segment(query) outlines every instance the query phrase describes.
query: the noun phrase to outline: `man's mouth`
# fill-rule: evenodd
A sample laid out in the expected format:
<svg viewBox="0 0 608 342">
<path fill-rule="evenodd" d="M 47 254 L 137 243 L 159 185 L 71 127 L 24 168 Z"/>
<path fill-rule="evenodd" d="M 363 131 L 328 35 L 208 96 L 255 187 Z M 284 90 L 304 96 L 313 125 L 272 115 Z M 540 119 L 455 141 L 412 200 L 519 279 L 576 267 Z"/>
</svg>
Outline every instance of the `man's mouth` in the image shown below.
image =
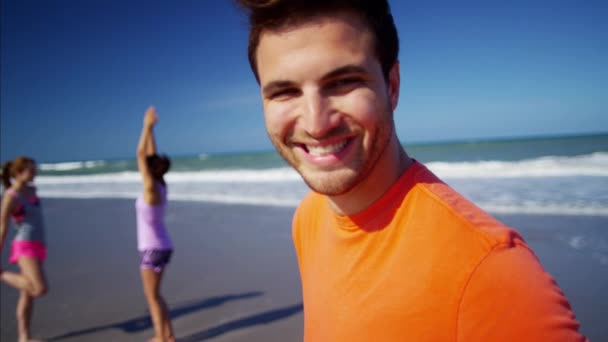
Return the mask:
<svg viewBox="0 0 608 342">
<path fill-rule="evenodd" d="M 323 146 L 303 145 L 304 149 L 312 156 L 317 157 L 321 157 L 329 155 L 338 153 L 343 150 L 345 146 L 346 146 L 350 139 L 345 139 L 341 141 L 334 144 L 325 145 Z"/>
<path fill-rule="evenodd" d="M 343 155 L 349 148 L 352 144 L 354 137 L 345 137 L 337 139 L 331 139 L 334 141 L 312 142 L 305 143 L 305 142 L 293 144 L 303 151 L 308 157 L 318 161 L 321 160 L 333 160 L 336 158 L 341 159 Z"/>
</svg>

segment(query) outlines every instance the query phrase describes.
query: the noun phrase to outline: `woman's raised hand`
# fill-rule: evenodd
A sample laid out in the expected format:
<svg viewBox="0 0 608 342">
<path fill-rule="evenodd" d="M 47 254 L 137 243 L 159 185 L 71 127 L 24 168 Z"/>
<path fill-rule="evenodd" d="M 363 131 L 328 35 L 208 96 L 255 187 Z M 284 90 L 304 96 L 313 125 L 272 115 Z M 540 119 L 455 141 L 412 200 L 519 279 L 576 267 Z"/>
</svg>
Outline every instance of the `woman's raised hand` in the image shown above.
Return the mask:
<svg viewBox="0 0 608 342">
<path fill-rule="evenodd" d="M 154 106 L 150 106 L 147 110 L 145 114 L 144 121 L 144 126 L 150 127 L 154 126 L 157 122 L 158 121 L 158 117 Z"/>
</svg>

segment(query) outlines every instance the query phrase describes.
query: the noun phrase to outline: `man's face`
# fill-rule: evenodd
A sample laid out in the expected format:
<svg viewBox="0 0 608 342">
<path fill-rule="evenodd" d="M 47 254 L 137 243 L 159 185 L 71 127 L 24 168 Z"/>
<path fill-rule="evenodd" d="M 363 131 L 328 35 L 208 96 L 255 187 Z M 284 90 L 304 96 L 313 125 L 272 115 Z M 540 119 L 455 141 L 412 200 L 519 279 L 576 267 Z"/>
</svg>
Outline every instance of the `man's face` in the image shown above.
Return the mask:
<svg viewBox="0 0 608 342">
<path fill-rule="evenodd" d="M 351 15 L 321 17 L 314 21 L 276 31 L 263 31 L 257 50 L 257 65 L 262 93 L 267 132 L 273 144 L 284 159 L 297 170 L 311 189 L 322 194 L 333 196 L 347 193 L 362 181 L 371 171 L 383 152 L 393 133 L 392 112 L 396 105 L 399 84 L 397 64 L 392 70 L 388 87 L 373 48 L 373 35 L 359 19 Z"/>
</svg>

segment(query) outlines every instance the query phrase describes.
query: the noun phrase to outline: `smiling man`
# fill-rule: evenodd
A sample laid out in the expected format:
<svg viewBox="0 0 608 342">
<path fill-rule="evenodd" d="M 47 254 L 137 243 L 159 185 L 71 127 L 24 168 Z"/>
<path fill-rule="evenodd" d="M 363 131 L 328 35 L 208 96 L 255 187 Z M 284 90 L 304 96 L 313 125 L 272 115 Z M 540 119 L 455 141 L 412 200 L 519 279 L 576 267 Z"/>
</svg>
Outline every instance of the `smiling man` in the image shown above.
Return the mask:
<svg viewBox="0 0 608 342">
<path fill-rule="evenodd" d="M 585 338 L 577 332 L 578 324 L 563 294 L 518 233 L 497 221 L 447 186 L 420 163 L 410 158 L 401 145 L 395 131 L 393 114 L 398 102 L 400 82 L 397 33 L 387 1 L 303 0 L 240 1 L 250 15 L 249 61 L 261 88 L 267 132 L 278 152 L 297 171 L 312 190 L 299 205 L 293 220 L 293 237 L 300 267 L 304 304 L 305 341 L 579 341 Z"/>
</svg>

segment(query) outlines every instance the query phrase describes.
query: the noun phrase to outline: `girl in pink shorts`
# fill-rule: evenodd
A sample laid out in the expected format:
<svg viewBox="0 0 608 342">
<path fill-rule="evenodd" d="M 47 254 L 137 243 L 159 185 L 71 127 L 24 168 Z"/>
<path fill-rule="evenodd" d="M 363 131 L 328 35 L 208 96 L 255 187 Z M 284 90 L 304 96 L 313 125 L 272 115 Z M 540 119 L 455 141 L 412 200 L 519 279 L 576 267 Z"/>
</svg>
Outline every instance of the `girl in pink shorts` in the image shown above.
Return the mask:
<svg viewBox="0 0 608 342">
<path fill-rule="evenodd" d="M 41 206 L 32 182 L 36 174 L 36 165 L 33 159 L 25 157 L 18 157 L 13 161 L 5 163 L 2 168 L 2 179 L 4 191 L 0 216 L 0 254 L 4 245 L 11 217 L 16 227 L 16 234 L 11 244 L 9 262 L 18 264 L 21 273 L 5 271 L 0 267 L 0 280 L 20 291 L 20 295 L 17 307 L 17 316 L 19 341 L 28 341 L 30 337 L 30 325 L 33 309 L 33 299 L 43 295 L 47 292 L 47 283 L 43 268 L 43 262 L 46 258 L 46 251 L 44 231 L 44 225 Z"/>
</svg>

